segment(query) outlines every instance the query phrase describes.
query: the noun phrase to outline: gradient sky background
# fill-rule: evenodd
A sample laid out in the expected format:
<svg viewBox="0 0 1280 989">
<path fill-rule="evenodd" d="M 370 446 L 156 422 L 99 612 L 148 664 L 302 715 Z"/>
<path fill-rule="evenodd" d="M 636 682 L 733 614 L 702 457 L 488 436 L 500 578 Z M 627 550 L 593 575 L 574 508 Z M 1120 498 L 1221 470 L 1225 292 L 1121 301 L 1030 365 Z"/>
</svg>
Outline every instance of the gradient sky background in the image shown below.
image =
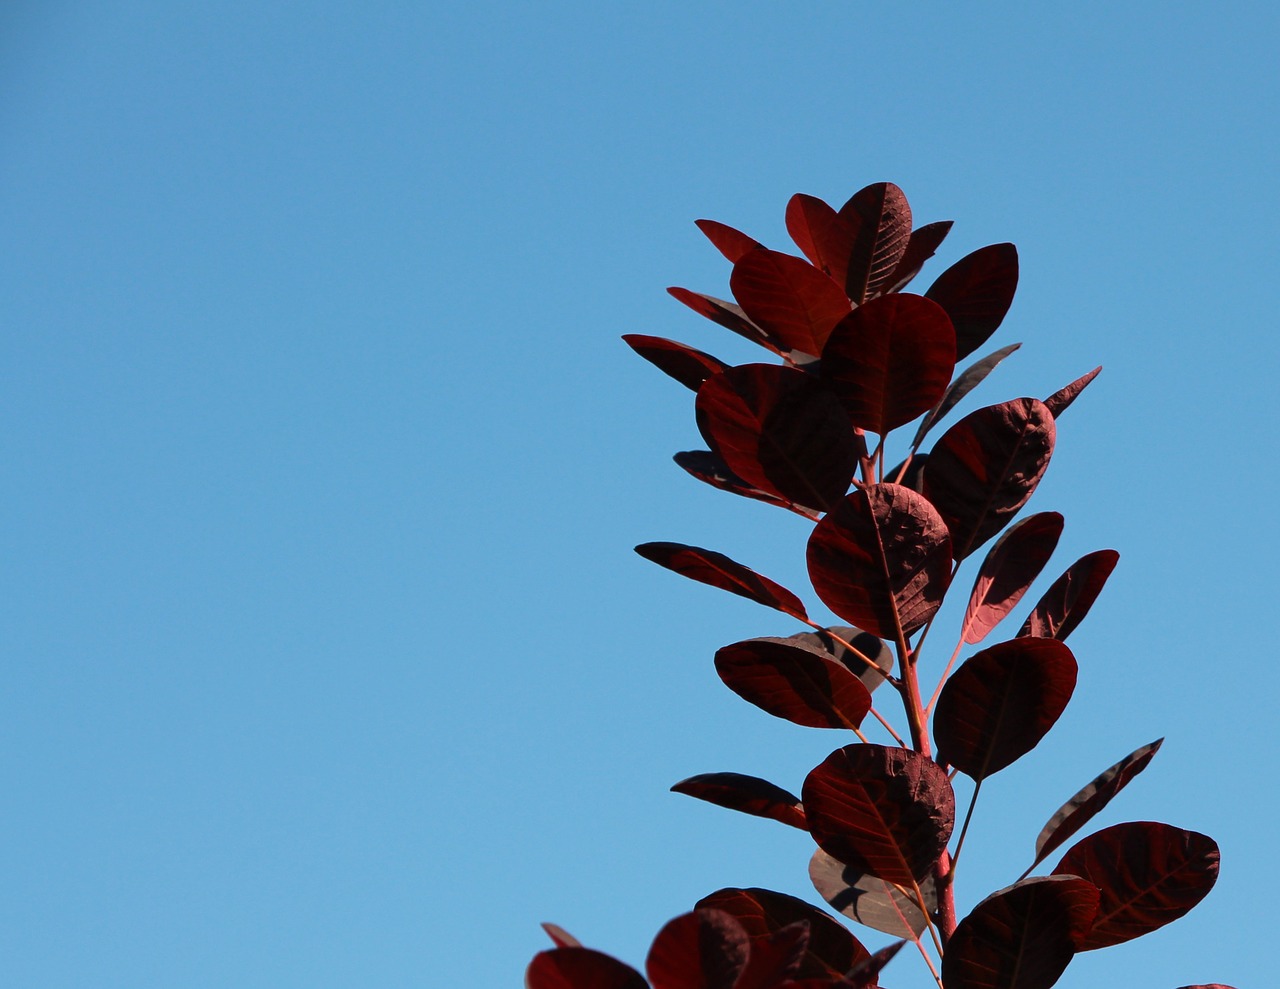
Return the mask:
<svg viewBox="0 0 1280 989">
<path fill-rule="evenodd" d="M 1155 819 L 1213 834 L 1223 849 L 1219 887 L 1187 918 L 1138 942 L 1077 958 L 1059 986 L 1161 989 L 1214 980 L 1254 989 L 1274 982 L 1277 671 L 1276 291 L 1278 27 L 1274 4 L 1079 4 L 473 3 L 11 2 L 0 11 L 0 983 L 17 987 L 516 987 L 549 919 L 636 965 L 660 924 L 718 886 L 769 886 L 809 898 L 807 835 L 667 793 L 676 779 L 713 769 L 755 773 L 797 790 L 806 771 L 847 738 L 777 722 L 731 695 L 713 674 L 714 649 L 740 638 L 800 631 L 789 619 L 659 570 L 631 553 L 633 543 L 669 538 L 723 550 L 807 595 L 800 519 L 699 486 L 668 459 L 698 443 L 689 393 L 628 352 L 620 333 L 669 335 L 736 362 L 762 354 L 669 299 L 668 284 L 724 294 L 729 267 L 691 223 L 712 216 L 786 251 L 783 205 L 798 190 L 838 203 L 870 181 L 897 181 L 920 221 L 957 221 L 919 288 L 961 255 L 993 241 L 1019 245 L 1023 278 L 1011 315 L 991 344 L 1025 343 L 966 407 L 1050 392 L 1100 362 L 1106 370 L 1063 420 L 1057 456 L 1031 506 L 1068 517 L 1049 578 L 1086 551 L 1117 547 L 1121 568 L 1072 644 L 1082 669 L 1069 711 L 1037 751 L 987 784 L 966 849 L 960 909 L 1019 875 L 1045 818 L 1090 777 L 1142 743 L 1168 736 L 1156 762 L 1096 822 Z M 896 989 L 929 984 L 906 952 L 884 977 Z"/>
</svg>

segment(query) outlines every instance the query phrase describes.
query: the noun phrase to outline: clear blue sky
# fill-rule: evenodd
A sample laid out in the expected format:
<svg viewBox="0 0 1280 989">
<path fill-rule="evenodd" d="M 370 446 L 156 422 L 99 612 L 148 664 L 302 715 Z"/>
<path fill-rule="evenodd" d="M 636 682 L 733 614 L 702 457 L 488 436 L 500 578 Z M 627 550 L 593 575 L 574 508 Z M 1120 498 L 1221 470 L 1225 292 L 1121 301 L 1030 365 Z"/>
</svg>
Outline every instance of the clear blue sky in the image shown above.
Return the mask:
<svg viewBox="0 0 1280 989">
<path fill-rule="evenodd" d="M 720 548 L 804 593 L 801 521 L 703 488 L 668 461 L 697 442 L 689 395 L 618 342 L 624 331 L 672 336 L 736 362 L 757 356 L 665 295 L 672 283 L 722 295 L 729 268 L 691 224 L 713 216 L 786 250 L 782 206 L 798 190 L 838 202 L 863 184 L 890 179 L 905 188 L 919 220 L 957 221 L 932 273 L 981 245 L 1012 239 L 1022 252 L 1022 288 L 996 343 L 1025 343 L 981 392 L 987 401 L 1047 393 L 1100 362 L 1106 370 L 1063 421 L 1058 454 L 1032 506 L 1068 517 L 1054 572 L 1088 550 L 1114 546 L 1122 563 L 1095 612 L 1073 638 L 1082 680 L 1069 712 L 1037 752 L 990 782 L 977 812 L 960 907 L 1017 877 L 1043 821 L 1075 788 L 1131 749 L 1166 734 L 1165 750 L 1098 823 L 1152 818 L 1213 834 L 1224 852 L 1219 888 L 1191 916 L 1144 940 L 1077 959 L 1059 985 L 1165 989 L 1211 979 L 1256 989 L 1274 982 L 1267 929 L 1274 910 L 1276 659 L 1276 348 L 1278 19 L 1272 4 L 1071 4 L 651 3 L 9 3 L 0 12 L 0 983 L 21 988 L 517 986 L 548 919 L 636 964 L 661 922 L 721 885 L 765 885 L 808 897 L 806 835 L 666 793 L 672 781 L 712 769 L 758 773 L 791 788 L 843 738 L 774 721 L 724 690 L 710 665 L 715 648 L 740 638 L 799 630 L 786 618 L 672 576 L 631 554 L 633 543 L 666 538 Z M 926 985 L 923 969 L 905 954 L 885 978 L 896 989 Z"/>
</svg>

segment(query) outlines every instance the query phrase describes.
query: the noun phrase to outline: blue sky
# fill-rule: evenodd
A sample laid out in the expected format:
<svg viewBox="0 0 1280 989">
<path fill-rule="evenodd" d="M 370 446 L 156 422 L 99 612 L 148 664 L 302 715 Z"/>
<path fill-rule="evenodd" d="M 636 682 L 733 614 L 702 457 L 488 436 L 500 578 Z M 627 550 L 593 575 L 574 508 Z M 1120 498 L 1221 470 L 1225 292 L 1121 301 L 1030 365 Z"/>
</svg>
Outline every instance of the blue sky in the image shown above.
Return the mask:
<svg viewBox="0 0 1280 989">
<path fill-rule="evenodd" d="M 1144 940 L 1076 959 L 1059 986 L 1264 985 L 1277 795 L 1271 768 L 1279 687 L 1269 625 L 1277 584 L 1275 393 L 1277 20 L 1270 5 L 1085 5 L 637 4 L 28 3 L 0 10 L 0 859 L 0 982 L 29 987 L 517 986 L 547 919 L 636 964 L 660 924 L 718 886 L 768 886 L 808 897 L 806 835 L 667 793 L 670 783 L 697 772 L 735 769 L 792 787 L 843 738 L 774 721 L 724 690 L 710 665 L 715 648 L 740 638 L 797 631 L 786 618 L 681 580 L 633 556 L 633 543 L 664 538 L 719 548 L 804 593 L 802 522 L 697 485 L 668 456 L 698 444 L 689 394 L 627 351 L 620 333 L 668 335 L 737 362 L 759 355 L 667 297 L 668 284 L 724 294 L 729 268 L 691 223 L 712 216 L 784 250 L 783 205 L 798 190 L 839 203 L 861 185 L 889 179 L 906 189 L 917 219 L 957 221 L 922 282 L 977 246 L 1013 240 L 1023 260 L 1019 297 L 993 344 L 1024 342 L 977 397 L 1045 395 L 1100 362 L 1106 370 L 1064 420 L 1058 452 L 1032 507 L 1068 517 L 1053 573 L 1088 550 L 1116 547 L 1122 563 L 1094 613 L 1072 639 L 1082 676 L 1069 712 L 1036 752 L 986 786 L 971 834 L 961 908 L 1021 873 L 1041 824 L 1077 787 L 1130 750 L 1164 734 L 1165 749 L 1098 823 L 1156 819 L 1213 834 L 1224 854 L 1219 887 L 1192 915 Z M 926 985 L 923 969 L 905 954 L 885 980 L 897 989 Z"/>
</svg>

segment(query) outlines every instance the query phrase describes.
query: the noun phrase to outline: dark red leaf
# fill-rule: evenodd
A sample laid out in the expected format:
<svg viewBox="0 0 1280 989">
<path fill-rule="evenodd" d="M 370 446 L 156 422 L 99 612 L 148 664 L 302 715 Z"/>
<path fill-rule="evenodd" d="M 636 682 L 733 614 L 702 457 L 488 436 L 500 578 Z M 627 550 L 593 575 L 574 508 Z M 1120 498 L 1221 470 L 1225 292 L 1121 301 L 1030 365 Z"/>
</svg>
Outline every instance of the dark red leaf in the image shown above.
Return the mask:
<svg viewBox="0 0 1280 989">
<path fill-rule="evenodd" d="M 923 418 L 912 442 L 912 449 L 918 449 L 924 438 L 933 427 L 946 416 L 948 412 L 975 388 L 1008 356 L 1020 348 L 1021 343 L 1014 343 L 992 353 L 971 365 L 953 381 L 937 405 Z"/>
<path fill-rule="evenodd" d="M 526 989 L 648 989 L 647 983 L 636 970 L 604 953 L 583 947 L 558 947 L 535 955 L 526 972 L 525 981 Z"/>
<path fill-rule="evenodd" d="M 774 495 L 783 501 L 824 510 L 847 492 L 859 458 L 859 447 L 838 399 L 810 374 L 797 369 L 768 364 L 748 364 L 726 370 L 707 379 L 698 392 L 695 406 L 699 429 L 715 453 L 747 484 Z"/>
<path fill-rule="evenodd" d="M 574 937 L 558 925 L 544 921 L 541 926 L 557 947 L 581 947 L 581 943 Z"/>
<path fill-rule="evenodd" d="M 933 720 L 939 760 L 980 781 L 1009 765 L 1035 747 L 1062 714 L 1075 688 L 1078 668 L 1069 648 L 1057 640 L 1024 638 L 996 644 L 971 656 L 947 681 L 938 699 Z"/>
<path fill-rule="evenodd" d="M 778 989 L 779 985 L 798 973 L 807 952 L 810 938 L 808 920 L 800 920 L 765 937 L 751 940 L 748 962 L 734 989 Z"/>
<path fill-rule="evenodd" d="M 1001 324 L 1012 302 L 1018 282 L 1018 254 L 1013 244 L 1005 243 L 985 247 L 968 255 L 946 270 L 924 295 L 942 306 L 949 314 L 955 327 L 957 342 L 957 360 L 967 356 L 983 344 Z"/>
<path fill-rule="evenodd" d="M 911 235 L 911 219 L 909 206 L 901 190 L 891 183 L 879 183 L 860 190 L 837 212 L 820 199 L 800 194 L 791 198 L 786 211 L 787 229 L 803 253 L 820 269 L 834 279 L 853 303 L 860 304 L 874 295 L 893 278 L 906 251 Z"/>
<path fill-rule="evenodd" d="M 1197 984 L 1197 985 L 1181 987 L 1181 989 L 1233 989 L 1233 987 L 1219 983 L 1214 983 L 1210 984 Z"/>
<path fill-rule="evenodd" d="M 917 295 L 895 294 L 871 300 L 848 315 L 833 330 L 822 354 L 821 375 L 840 398 L 854 426 L 882 435 L 933 408 L 946 392 L 955 365 L 954 334 L 946 313 L 934 303 Z"/>
<path fill-rule="evenodd" d="M 761 246 L 757 241 L 732 227 L 714 220 L 701 219 L 694 222 L 721 253 L 733 264 L 752 249 Z"/>
<path fill-rule="evenodd" d="M 882 640 L 863 630 L 848 626 L 831 626 L 821 631 L 801 633 L 782 639 L 766 639 L 795 645 L 833 659 L 842 664 L 857 676 L 869 691 L 874 691 L 885 679 L 880 671 L 891 672 L 895 661 L 893 652 Z M 854 652 L 847 648 L 845 643 L 853 647 Z"/>
<path fill-rule="evenodd" d="M 773 715 L 808 727 L 853 729 L 859 727 L 871 706 L 871 695 L 862 681 L 843 664 L 809 649 L 777 639 L 753 639 L 722 647 L 715 655 L 715 666 L 722 680 L 738 695 Z"/>
<path fill-rule="evenodd" d="M 928 453 L 918 451 L 907 460 L 884 472 L 884 479 L 889 482 L 901 484 L 918 493 L 923 493 L 923 471 L 928 458 Z"/>
<path fill-rule="evenodd" d="M 808 775 L 801 792 L 810 831 L 821 848 L 860 874 L 866 874 L 909 889 L 928 874 L 947 845 L 954 823 L 954 796 L 945 772 L 932 759 L 910 750 L 870 744 L 854 744 L 835 751 Z"/>
<path fill-rule="evenodd" d="M 1100 372 L 1103 369 L 1099 366 L 1066 386 L 1045 400 L 1045 403 L 1055 418 L 1059 417 L 1062 413 Z"/>
<path fill-rule="evenodd" d="M 942 601 L 951 573 L 951 548 L 946 526 L 925 497 L 897 484 L 877 484 L 853 492 L 818 523 L 809 539 L 807 551 L 808 570 L 816 591 L 833 613 L 878 637 L 894 641 L 909 634 L 930 620 Z"/>
<path fill-rule="evenodd" d="M 1200 833 L 1153 822 L 1134 822 L 1115 825 L 1085 838 L 1069 849 L 1053 873 L 1076 875 L 1096 885 L 1101 893 L 1098 915 L 1088 933 L 1078 941 L 1077 950 L 1091 950 L 1125 942 L 1157 929 L 1184 915 L 1205 897 L 1216 882 L 1219 868 L 1219 846 L 1210 838 Z"/>
<path fill-rule="evenodd" d="M 1056 435 L 1053 418 L 1046 407 L 1036 399 L 1022 398 L 977 410 L 950 427 L 933 448 L 924 477 L 924 493 L 948 525 L 955 559 L 962 560 L 1005 526 L 1030 497 L 1048 466 Z"/>
<path fill-rule="evenodd" d="M 938 221 L 927 224 L 912 231 L 906 250 L 893 272 L 880 287 L 880 292 L 885 293 L 901 291 L 919 272 L 926 261 L 932 257 L 951 229 L 954 221 Z"/>
<path fill-rule="evenodd" d="M 722 911 L 711 909 L 699 909 L 670 920 L 656 936 L 646 960 L 646 972 L 654 989 L 731 989 L 746 966 L 750 945 L 746 932 L 734 917 Z"/>
<path fill-rule="evenodd" d="M 1028 617 L 1018 634 L 1024 636 L 1044 637 L 1065 640 L 1086 616 L 1118 562 L 1119 555 L 1116 551 L 1108 549 L 1088 554 L 1075 563 L 1049 588 Z"/>
<path fill-rule="evenodd" d="M 717 552 L 673 542 L 652 542 L 639 545 L 635 548 L 638 555 L 689 578 L 739 595 L 802 620 L 808 620 L 803 603 L 791 592 L 765 577 Z"/>
<path fill-rule="evenodd" d="M 819 848 L 812 856 L 809 867 L 810 878 L 819 894 L 837 911 L 864 925 L 896 937 L 912 939 L 925 931 L 927 925 L 926 915 L 915 902 L 915 890 L 907 891 L 883 880 L 858 872 Z M 932 877 L 926 877 L 917 884 L 926 910 L 933 912 L 936 908 L 936 890 Z"/>
<path fill-rule="evenodd" d="M 745 254 L 735 263 L 730 279 L 732 293 L 747 317 L 790 351 L 797 351 L 815 356 L 819 355 L 834 326 L 850 312 L 850 304 L 841 289 L 820 271 L 802 259 L 761 247 Z"/>
<path fill-rule="evenodd" d="M 767 781 L 752 776 L 728 772 L 695 775 L 670 787 L 673 792 L 691 796 L 725 808 L 777 821 L 807 831 L 805 812 L 798 798 L 786 790 Z"/>
<path fill-rule="evenodd" d="M 875 951 L 872 956 L 849 972 L 847 978 L 852 985 L 852 989 L 876 989 L 880 972 L 897 954 L 905 944 L 906 940 L 900 940 Z"/>
<path fill-rule="evenodd" d="M 691 309 L 716 323 L 777 354 L 784 355 L 787 349 L 782 342 L 751 321 L 737 304 L 679 287 L 669 287 L 668 293 Z"/>
<path fill-rule="evenodd" d="M 734 916 L 744 928 L 751 940 L 753 950 L 757 943 L 798 922 L 806 922 L 809 926 L 808 949 L 796 978 L 818 978 L 843 975 L 870 957 L 870 953 L 846 927 L 822 911 L 795 897 L 761 888 L 724 888 L 699 900 L 696 907 L 720 909 Z"/>
<path fill-rule="evenodd" d="M 816 508 L 795 505 L 751 486 L 731 471 L 720 456 L 708 450 L 680 451 L 672 459 L 690 475 L 714 487 L 741 496 L 785 508 L 816 521 L 820 513 Z"/>
<path fill-rule="evenodd" d="M 1098 892 L 1090 882 L 1074 877 L 1040 877 L 1023 881 L 991 895 L 960 922 L 947 945 L 942 968 L 943 981 L 947 989 L 1048 989 L 1058 980 L 1075 953 L 1075 942 L 1088 928 L 1098 907 Z"/>
<path fill-rule="evenodd" d="M 694 391 L 710 376 L 726 369 L 730 366 L 712 356 L 680 343 L 665 338 L 628 333 L 621 338 L 641 356 L 667 374 Z"/>
<path fill-rule="evenodd" d="M 1017 522 L 1001 535 L 986 556 L 975 581 L 962 626 L 961 641 L 971 644 L 979 642 L 1016 606 L 1052 555 L 1064 526 L 1063 516 L 1055 512 L 1045 512 L 1030 516 Z"/>
<path fill-rule="evenodd" d="M 1098 813 L 1137 775 L 1145 769 L 1161 746 L 1163 738 L 1136 750 L 1103 772 L 1066 802 L 1045 825 L 1036 841 L 1036 856 L 1032 868 L 1065 842 Z"/>
</svg>

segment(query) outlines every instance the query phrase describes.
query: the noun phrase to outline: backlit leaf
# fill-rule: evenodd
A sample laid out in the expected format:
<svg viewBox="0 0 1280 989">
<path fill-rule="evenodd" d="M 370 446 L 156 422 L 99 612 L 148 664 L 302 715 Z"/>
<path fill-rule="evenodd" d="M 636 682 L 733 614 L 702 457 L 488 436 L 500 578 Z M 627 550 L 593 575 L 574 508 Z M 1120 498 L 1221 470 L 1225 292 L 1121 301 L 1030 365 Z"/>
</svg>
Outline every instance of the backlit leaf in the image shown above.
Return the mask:
<svg viewBox="0 0 1280 989">
<path fill-rule="evenodd" d="M 961 640 L 972 645 L 979 642 L 1016 606 L 1051 557 L 1063 529 L 1064 521 L 1061 513 L 1045 512 L 1030 516 L 1015 523 L 1001 535 L 986 556 L 976 578 L 962 625 Z"/>
<path fill-rule="evenodd" d="M 955 366 L 954 332 L 946 313 L 934 303 L 917 295 L 895 294 L 871 300 L 849 314 L 835 326 L 822 353 L 821 376 L 842 401 L 852 425 L 882 435 L 933 408 L 945 394 Z"/>
<path fill-rule="evenodd" d="M 948 313 L 955 327 L 957 342 L 957 360 L 966 357 L 983 344 L 1001 324 L 1012 302 L 1018 282 L 1018 254 L 1013 244 L 1005 243 L 985 247 L 968 255 L 946 270 L 932 285 L 925 295 L 942 306 Z"/>
<path fill-rule="evenodd" d="M 942 968 L 943 981 L 947 989 L 1048 989 L 1056 983 L 1075 953 L 1075 941 L 1087 931 L 1098 908 L 1098 892 L 1090 882 L 1076 877 L 1042 877 L 1025 880 L 989 896 L 959 923 L 947 945 Z"/>
<path fill-rule="evenodd" d="M 971 365 L 952 382 L 939 402 L 922 420 L 912 441 L 912 448 L 917 450 L 930 429 L 945 417 L 949 411 L 975 388 L 1008 356 L 1020 348 L 1021 343 L 1014 343 L 995 351 Z"/>
<path fill-rule="evenodd" d="M 583 947 L 559 947 L 536 954 L 526 970 L 525 983 L 526 989 L 648 989 L 647 983 L 636 970 L 604 953 Z"/>
<path fill-rule="evenodd" d="M 725 808 L 777 821 L 807 831 L 805 814 L 798 798 L 781 787 L 756 777 L 730 772 L 698 774 L 675 784 L 670 788 L 674 792 L 694 797 Z"/>
<path fill-rule="evenodd" d="M 1100 365 L 1091 371 L 1072 382 L 1045 400 L 1045 403 L 1055 418 L 1059 417 L 1092 380 L 1099 374 L 1102 369 Z"/>
<path fill-rule="evenodd" d="M 1019 636 L 1049 637 L 1064 640 L 1080 624 L 1091 608 L 1118 562 L 1119 555 L 1116 551 L 1108 549 L 1088 554 L 1072 565 L 1044 594 L 1020 629 Z"/>
<path fill-rule="evenodd" d="M 735 299 L 749 319 L 775 339 L 781 341 L 786 350 L 819 355 L 834 326 L 850 312 L 850 304 L 841 289 L 820 271 L 802 259 L 761 247 L 746 253 L 735 263 L 730 279 L 730 286 Z"/>
<path fill-rule="evenodd" d="M 732 915 L 713 909 L 699 909 L 675 918 L 664 925 L 654 940 L 646 960 L 646 971 L 653 989 L 732 989 L 747 963 L 751 943 L 745 931 Z"/>
<path fill-rule="evenodd" d="M 698 227 L 719 251 L 733 264 L 752 249 L 761 246 L 757 241 L 732 227 L 714 220 L 702 219 L 695 221 Z"/>
<path fill-rule="evenodd" d="M 927 224 L 912 231 L 905 252 L 892 273 L 880 287 L 879 292 L 884 293 L 901 291 L 919 272 L 927 260 L 933 256 L 953 225 L 953 221 L 938 221 Z"/>
<path fill-rule="evenodd" d="M 1062 714 L 1075 688 L 1078 666 L 1069 648 L 1057 640 L 1023 638 L 1000 643 L 978 652 L 961 665 L 945 684 L 935 708 L 934 725 L 939 760 L 980 781 L 1004 768 L 1034 748 Z"/>
<path fill-rule="evenodd" d="M 545 922 L 540 925 L 556 945 L 558 947 L 581 947 L 580 942 L 574 937 L 558 925 L 551 923 Z"/>
<path fill-rule="evenodd" d="M 1036 856 L 1032 868 L 1063 844 L 1099 812 L 1138 774 L 1145 769 L 1161 746 L 1163 739 L 1159 739 L 1136 750 L 1106 770 L 1079 791 L 1058 810 L 1045 825 L 1036 841 Z"/>
<path fill-rule="evenodd" d="M 778 584 L 717 552 L 673 542 L 652 542 L 639 545 L 635 549 L 639 555 L 686 577 L 739 595 L 802 620 L 808 619 L 803 604 L 794 594 Z"/>
<path fill-rule="evenodd" d="M 896 937 L 911 939 L 924 932 L 927 926 L 926 915 L 915 902 L 915 891 L 907 891 L 883 880 L 858 872 L 819 848 L 810 859 L 809 875 L 816 889 L 832 908 L 864 925 Z M 936 890 L 932 877 L 925 877 L 918 884 L 926 909 L 931 912 L 936 908 Z"/>
<path fill-rule="evenodd" d="M 951 573 L 951 548 L 946 526 L 926 498 L 900 485 L 878 484 L 856 490 L 839 503 L 815 526 L 807 547 L 808 570 L 816 591 L 833 613 L 878 637 L 892 641 L 921 627 L 935 613 L 941 602 Z"/>
<path fill-rule="evenodd" d="M 783 501 L 824 510 L 848 490 L 860 452 L 838 399 L 811 375 L 798 369 L 769 364 L 748 364 L 726 370 L 707 379 L 699 390 L 695 405 L 698 425 L 703 436 L 732 472 L 753 487 L 771 493 Z"/>
<path fill-rule="evenodd" d="M 1132 822 L 1113 826 L 1083 839 L 1068 850 L 1053 873 L 1077 875 L 1098 887 L 1101 895 L 1097 917 L 1087 934 L 1078 941 L 1078 950 L 1089 950 L 1121 943 L 1151 932 L 1184 915 L 1206 896 L 1216 881 L 1219 867 L 1219 848 L 1211 838 L 1199 833 L 1152 822 Z"/>
<path fill-rule="evenodd" d="M 956 560 L 964 559 L 1006 525 L 1031 496 L 1047 468 L 1056 436 L 1053 418 L 1046 407 L 1037 399 L 1023 398 L 976 410 L 951 427 L 932 449 L 924 479 L 924 493 L 944 519 L 951 535 L 953 553 Z"/>
<path fill-rule="evenodd" d="M 879 669 L 891 673 L 895 661 L 894 654 L 884 641 L 865 631 L 849 626 L 831 626 L 821 631 L 800 633 L 783 639 L 770 639 L 766 640 L 784 642 L 811 650 L 840 662 L 856 675 L 869 690 L 873 691 L 885 680 Z M 857 654 L 847 649 L 845 643 L 853 647 Z"/>
<path fill-rule="evenodd" d="M 641 356 L 670 376 L 694 391 L 710 376 L 730 366 L 712 356 L 688 346 L 665 338 L 628 333 L 621 338 Z"/>
<path fill-rule="evenodd" d="M 738 695 L 773 715 L 808 727 L 853 729 L 858 727 L 870 709 L 872 696 L 861 680 L 844 665 L 815 651 L 777 639 L 754 639 L 732 644 L 717 651 L 714 664 L 722 680 Z"/>
<path fill-rule="evenodd" d="M 954 796 L 945 772 L 932 759 L 910 750 L 870 744 L 854 744 L 835 751 L 806 777 L 802 793 L 809 830 L 821 848 L 860 874 L 865 874 L 908 888 L 928 875 L 946 846 L 954 824 Z"/>
</svg>

